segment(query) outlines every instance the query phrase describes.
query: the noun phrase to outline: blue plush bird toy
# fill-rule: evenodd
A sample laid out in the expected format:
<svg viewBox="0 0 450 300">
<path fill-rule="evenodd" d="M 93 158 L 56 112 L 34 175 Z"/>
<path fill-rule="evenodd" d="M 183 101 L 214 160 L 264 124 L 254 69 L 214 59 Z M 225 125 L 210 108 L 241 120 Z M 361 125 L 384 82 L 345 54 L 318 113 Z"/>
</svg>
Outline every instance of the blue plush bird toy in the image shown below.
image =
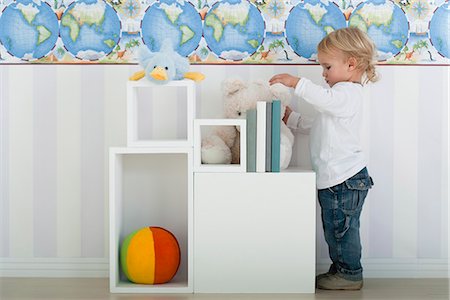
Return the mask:
<svg viewBox="0 0 450 300">
<path fill-rule="evenodd" d="M 200 81 L 205 78 L 203 74 L 196 72 L 188 72 L 190 64 L 188 59 L 177 53 L 174 49 L 170 39 L 165 39 L 162 44 L 159 52 L 152 52 L 145 46 L 141 47 L 139 54 L 139 64 L 145 69 L 135 73 L 129 79 L 134 81 L 139 80 L 144 77 L 146 77 L 151 81 L 158 84 L 165 84 L 172 80 L 181 80 L 185 78 L 194 80 L 195 81 Z"/>
</svg>

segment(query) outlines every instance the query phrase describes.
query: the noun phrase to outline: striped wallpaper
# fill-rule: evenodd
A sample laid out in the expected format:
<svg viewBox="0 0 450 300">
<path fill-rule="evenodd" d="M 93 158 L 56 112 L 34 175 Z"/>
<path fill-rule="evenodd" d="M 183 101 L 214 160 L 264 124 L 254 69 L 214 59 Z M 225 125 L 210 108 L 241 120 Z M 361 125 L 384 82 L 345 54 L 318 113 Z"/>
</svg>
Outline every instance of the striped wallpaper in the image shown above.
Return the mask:
<svg viewBox="0 0 450 300">
<path fill-rule="evenodd" d="M 108 238 L 107 152 L 109 146 L 122 146 L 126 145 L 125 84 L 128 76 L 137 70 L 138 66 L 82 66 L 24 65 L 20 66 L 1 66 L 0 74 L 0 275 L 44 275 L 46 270 L 68 267 L 66 275 L 107 276 Z M 369 159 L 369 170 L 376 184 L 370 192 L 362 216 L 362 231 L 363 253 L 367 274 L 374 276 L 402 276 L 414 274 L 418 276 L 446 276 L 449 253 L 449 160 L 449 67 L 427 66 L 379 66 L 381 81 L 365 88 L 365 121 L 361 131 L 363 144 Z M 307 66 L 193 66 L 192 70 L 204 72 L 206 80 L 198 86 L 197 115 L 203 118 L 221 117 L 221 92 L 220 83 L 224 78 L 237 76 L 246 80 L 267 79 L 274 73 L 288 72 L 306 76 L 317 82 L 321 82 L 321 67 L 311 65 Z M 306 167 L 310 167 L 307 136 L 298 134 L 293 164 Z M 327 263 L 327 248 L 324 241 L 320 222 L 317 222 L 318 269 L 324 269 Z M 294 100 L 292 106 L 307 114 L 314 112 L 302 101 Z"/>
</svg>

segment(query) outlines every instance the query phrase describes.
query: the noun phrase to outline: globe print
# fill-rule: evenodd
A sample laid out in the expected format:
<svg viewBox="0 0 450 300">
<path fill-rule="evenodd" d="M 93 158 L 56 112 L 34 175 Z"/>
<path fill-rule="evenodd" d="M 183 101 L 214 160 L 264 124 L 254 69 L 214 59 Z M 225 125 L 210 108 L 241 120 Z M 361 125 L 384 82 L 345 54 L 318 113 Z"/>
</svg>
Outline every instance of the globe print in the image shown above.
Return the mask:
<svg viewBox="0 0 450 300">
<path fill-rule="evenodd" d="M 61 22 L 60 35 L 66 49 L 77 58 L 87 60 L 97 60 L 105 56 L 111 52 L 119 41 L 120 37 L 121 24 L 116 12 L 109 4 L 101 0 L 80 0 L 74 2 L 68 6 L 61 18 Z"/>
<path fill-rule="evenodd" d="M 0 41 L 11 55 L 21 59 L 28 60 L 38 59 L 43 57 L 48 54 L 50 50 L 54 47 L 58 37 L 59 32 L 59 28 L 57 16 L 46 2 L 42 2 L 38 0 L 17 0 L 6 7 L 3 12 L 0 18 Z"/>
<path fill-rule="evenodd" d="M 260 12 L 254 5 L 245 0 L 224 0 L 214 4 L 205 16 L 203 34 L 206 42 L 211 51 L 221 58 L 231 60 L 238 61 L 250 56 L 256 51 L 263 41 L 264 37 L 265 25 L 264 21 Z"/>
<path fill-rule="evenodd" d="M 165 38 L 170 38 L 175 46 L 178 53 L 183 56 L 187 56 L 196 49 L 202 36 L 202 21 L 200 15 L 190 2 L 173 0 L 163 0 L 155 3 L 147 9 L 142 21 L 142 37 L 144 42 L 151 51 L 159 51 L 162 43 Z"/>
<path fill-rule="evenodd" d="M 285 30 L 286 38 L 293 51 L 298 55 L 308 59 L 316 59 L 318 43 L 329 33 L 340 28 L 346 27 L 346 23 L 345 16 L 334 2 L 323 2 L 319 0 L 305 0 L 294 7 L 291 11 L 286 21 Z"/>
<path fill-rule="evenodd" d="M 430 22 L 429 28 L 430 38 L 431 42 L 436 49 L 441 55 L 445 57 L 450 58 L 449 44 L 450 36 L 450 31 L 449 27 L 450 23 L 450 2 L 445 2 L 438 8 L 436 10 Z"/>
<path fill-rule="evenodd" d="M 358 5 L 351 15 L 349 21 L 349 26 L 355 26 L 366 32 L 371 38 L 373 40 L 378 51 L 378 59 L 381 61 L 386 60 L 393 57 L 399 53 L 406 43 L 408 39 L 409 25 L 404 11 L 390 0 L 369 0 Z"/>
</svg>

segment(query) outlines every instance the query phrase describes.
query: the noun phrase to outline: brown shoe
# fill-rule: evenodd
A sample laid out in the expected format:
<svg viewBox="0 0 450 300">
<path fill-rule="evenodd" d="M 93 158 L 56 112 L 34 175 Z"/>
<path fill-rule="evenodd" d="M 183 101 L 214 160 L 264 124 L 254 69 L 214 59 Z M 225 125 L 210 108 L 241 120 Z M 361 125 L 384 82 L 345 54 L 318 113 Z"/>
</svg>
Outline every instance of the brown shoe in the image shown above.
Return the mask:
<svg viewBox="0 0 450 300">
<path fill-rule="evenodd" d="M 323 273 L 318 275 L 316 275 L 316 283 L 321 279 L 326 277 L 330 275 L 328 272 L 327 273 Z"/>
<path fill-rule="evenodd" d="M 328 272 L 320 274 L 316 276 L 316 286 L 318 281 L 319 279 L 320 281 L 320 279 L 328 276 L 333 275 L 337 273 L 336 269 L 333 264 L 332 264 L 329 269 Z"/>
<path fill-rule="evenodd" d="M 325 273 L 323 273 L 316 276 L 316 283 L 321 279 L 327 277 L 331 275 L 333 275 L 333 273 L 327 272 Z"/>
<path fill-rule="evenodd" d="M 337 274 L 333 274 L 331 275 L 325 276 L 317 280 L 317 288 L 319 289 L 330 290 L 360 290 L 363 286 L 363 280 L 355 281 L 348 280 L 341 277 Z"/>
<path fill-rule="evenodd" d="M 317 275 L 316 274 L 315 283 L 315 287 L 318 288 L 318 283 L 321 279 L 326 277 L 332 275 L 331 273 L 327 272 L 328 273 L 324 273 Z"/>
</svg>

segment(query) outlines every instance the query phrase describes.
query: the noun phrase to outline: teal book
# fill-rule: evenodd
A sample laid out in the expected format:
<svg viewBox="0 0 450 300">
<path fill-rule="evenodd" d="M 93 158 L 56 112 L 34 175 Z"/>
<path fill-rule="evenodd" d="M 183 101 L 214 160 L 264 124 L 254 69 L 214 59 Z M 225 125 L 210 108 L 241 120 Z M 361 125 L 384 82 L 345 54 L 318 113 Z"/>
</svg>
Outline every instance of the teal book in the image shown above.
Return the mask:
<svg viewBox="0 0 450 300">
<path fill-rule="evenodd" d="M 281 119 L 281 100 L 274 100 L 272 103 L 272 138 L 271 143 L 272 147 L 271 151 L 272 163 L 272 169 L 271 167 L 272 172 L 280 172 L 280 144 L 281 124 L 282 120 Z"/>
<path fill-rule="evenodd" d="M 265 171 L 267 172 L 271 172 L 272 162 L 272 156 L 271 152 L 272 144 L 271 139 L 272 141 L 272 102 L 266 102 L 266 164 Z"/>
<path fill-rule="evenodd" d="M 256 124 L 257 114 L 256 109 L 249 109 L 246 114 L 247 132 L 246 130 L 247 138 L 246 144 L 247 152 L 247 172 L 256 172 L 256 134 L 257 136 Z"/>
</svg>

